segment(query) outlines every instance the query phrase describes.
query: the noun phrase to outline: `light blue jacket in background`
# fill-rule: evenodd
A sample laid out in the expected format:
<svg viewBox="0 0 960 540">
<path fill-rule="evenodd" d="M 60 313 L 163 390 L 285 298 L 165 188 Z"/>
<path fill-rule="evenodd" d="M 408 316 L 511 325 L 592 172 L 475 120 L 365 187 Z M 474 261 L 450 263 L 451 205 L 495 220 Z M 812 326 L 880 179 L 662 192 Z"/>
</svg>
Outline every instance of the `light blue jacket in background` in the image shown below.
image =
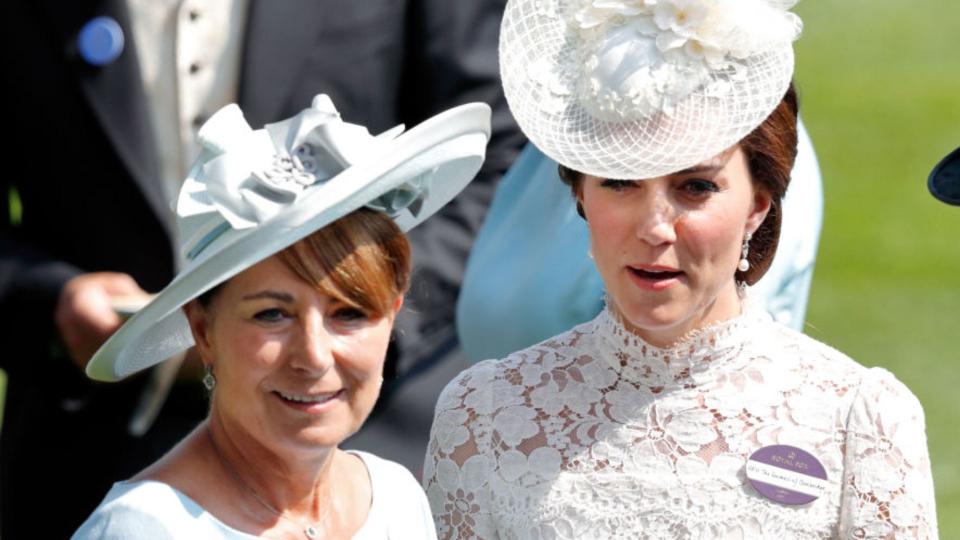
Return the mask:
<svg viewBox="0 0 960 540">
<path fill-rule="evenodd" d="M 588 258 L 589 238 L 586 222 L 577 214 L 569 188 L 559 180 L 556 163 L 529 144 L 502 180 L 483 226 L 472 249 L 457 307 L 457 328 L 463 349 L 472 361 L 502 357 L 565 331 L 596 316 L 603 307 L 603 284 L 593 262 Z M 790 186 L 784 201 L 780 243 L 774 260 L 766 275 L 751 289 L 752 296 L 765 304 L 775 320 L 802 331 L 822 222 L 823 198 L 820 171 L 809 136 L 801 122 L 798 152 Z"/>
</svg>

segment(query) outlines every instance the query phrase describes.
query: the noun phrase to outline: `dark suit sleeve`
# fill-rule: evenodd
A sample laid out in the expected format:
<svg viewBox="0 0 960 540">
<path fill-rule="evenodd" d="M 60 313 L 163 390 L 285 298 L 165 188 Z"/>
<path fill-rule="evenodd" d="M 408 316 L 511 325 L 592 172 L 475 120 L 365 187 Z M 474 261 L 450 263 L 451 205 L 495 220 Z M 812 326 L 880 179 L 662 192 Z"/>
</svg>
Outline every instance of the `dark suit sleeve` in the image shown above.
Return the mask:
<svg viewBox="0 0 960 540">
<path fill-rule="evenodd" d="M 144 102 L 132 42 L 112 64 L 96 67 L 83 62 L 76 52 L 76 32 L 86 21 L 123 2 L 68 3 L 16 1 L 0 3 L 0 60 L 6 79 L 0 110 L 7 136 L 4 143 L 4 170 L 0 178 L 0 317 L 5 336 L 17 336 L 6 344 L 1 366 L 11 372 L 28 370 L 49 387 L 54 376 L 49 370 L 55 364 L 77 371 L 55 347 L 54 310 L 65 281 L 83 272 L 112 271 L 128 273 L 147 290 L 158 290 L 172 275 L 173 253 L 167 232 L 169 210 L 154 179 L 155 160 L 142 107 L 131 106 L 131 102 Z M 124 14 L 110 11 L 126 27 Z M 11 195 L 15 192 L 18 203 L 11 211 Z"/>
<path fill-rule="evenodd" d="M 23 328 L 25 323 L 29 324 L 32 339 L 51 342 L 56 335 L 53 316 L 60 292 L 67 281 L 81 272 L 68 262 L 58 260 L 19 240 L 15 224 L 11 223 L 9 215 L 5 215 L 0 227 L 0 305 L 3 309 L 0 321 L 6 329 Z M 14 362 L 23 360 L 17 354 L 2 354 L 0 358 L 0 368 L 10 371 L 17 367 Z M 10 193 L 8 184 L 1 186 L 5 195 Z M 8 197 L 4 197 L 3 204 L 8 207 Z"/>
<path fill-rule="evenodd" d="M 13 137 L 5 143 L 10 155 L 21 157 L 7 160 L 4 174 L 0 176 L 0 204 L 3 208 L 0 219 L 0 322 L 10 340 L 5 345 L 5 354 L 0 354 L 0 367 L 16 378 L 24 370 L 42 373 L 48 363 L 41 361 L 49 352 L 58 335 L 54 322 L 54 313 L 60 292 L 67 281 L 80 273 L 80 269 L 63 257 L 55 256 L 42 239 L 48 237 L 69 240 L 76 225 L 64 211 L 61 222 L 37 208 L 36 203 L 60 189 L 56 183 L 50 180 L 56 173 L 36 164 L 42 159 L 30 145 L 33 133 L 20 137 Z M 20 132 L 26 132 L 19 124 L 15 124 Z"/>
<path fill-rule="evenodd" d="M 498 180 L 515 159 L 525 141 L 508 110 L 500 82 L 497 58 L 499 29 L 505 2 L 501 0 L 415 0 L 410 3 L 407 16 L 405 65 L 402 73 L 401 102 L 404 118 L 421 119 L 453 106 L 474 101 L 485 102 L 493 108 L 492 133 L 485 163 L 478 176 L 459 196 L 442 210 L 412 231 L 409 236 L 414 250 L 414 274 L 405 312 L 398 321 L 399 370 L 404 371 L 414 363 L 436 353 L 438 349 L 455 345 L 454 308 L 470 248 L 486 214 Z"/>
<path fill-rule="evenodd" d="M 60 292 L 67 281 L 81 272 L 70 263 L 58 259 L 30 240 L 31 229 L 21 227 L 24 213 L 23 199 L 31 197 L 31 186 L 16 181 L 43 174 L 22 166 L 22 160 L 13 159 L 8 162 L 5 174 L 0 176 L 0 275 L 0 304 L 3 308 L 3 320 L 12 322 L 30 320 L 32 324 L 53 329 L 53 314 Z M 13 138 L 5 143 L 13 156 L 27 155 L 28 150 L 21 147 L 23 139 Z M 7 355 L 0 355 L 0 367 L 7 368 Z"/>
</svg>

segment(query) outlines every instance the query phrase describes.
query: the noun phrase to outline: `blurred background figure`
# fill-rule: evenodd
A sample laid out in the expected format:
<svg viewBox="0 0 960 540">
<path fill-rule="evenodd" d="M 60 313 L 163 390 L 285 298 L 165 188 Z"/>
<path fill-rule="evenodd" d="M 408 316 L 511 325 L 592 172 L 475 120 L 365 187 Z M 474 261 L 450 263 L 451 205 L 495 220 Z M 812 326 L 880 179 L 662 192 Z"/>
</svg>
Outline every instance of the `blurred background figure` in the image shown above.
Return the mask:
<svg viewBox="0 0 960 540">
<path fill-rule="evenodd" d="M 502 1 L 486 0 L 453 3 L 430 0 L 353 2 L 346 0 L 264 2 L 239 0 L 213 2 L 114 0 L 74 3 L 16 0 L 0 7 L 0 61 L 8 84 L 2 115 L 11 134 L 0 189 L 4 201 L 0 225 L 0 302 L 5 340 L 1 366 L 8 376 L 0 467 L 3 538 L 46 537 L 66 537 L 93 508 L 113 481 L 126 477 L 156 459 L 207 413 L 200 383 L 180 377 L 157 418 L 141 437 L 131 435 L 131 418 L 153 380 L 149 374 L 120 385 L 104 386 L 87 381 L 80 368 L 121 322 L 111 305 L 121 298 L 157 291 L 169 281 L 178 266 L 169 202 L 194 155 L 196 131 L 209 115 L 227 103 L 239 102 L 252 126 L 292 115 L 317 92 L 330 94 L 346 121 L 367 125 L 375 134 L 402 122 L 412 126 L 436 112 L 467 101 L 483 101 L 494 107 L 493 132 L 486 165 L 475 183 L 410 238 L 416 260 L 407 307 L 396 323 L 400 331 L 388 355 L 387 388 L 393 373 L 410 371 L 454 348 L 453 307 L 470 244 L 488 206 L 498 176 L 510 165 L 523 142 L 505 108 L 497 76 L 496 41 Z M 52 521 L 47 503 L 52 492 L 64 499 Z"/>
<path fill-rule="evenodd" d="M 937 165 L 932 171 L 928 179 L 928 188 L 931 194 L 939 200 L 945 203 L 956 206 L 960 206 L 960 148 L 957 148 L 937 164 Z"/>
<path fill-rule="evenodd" d="M 594 318 L 603 308 L 603 285 L 595 266 L 588 256 L 589 242 L 587 225 L 578 213 L 569 189 L 559 179 L 556 163 L 529 143 L 518 160 L 505 176 L 472 251 L 457 308 L 457 327 L 465 354 L 474 362 L 490 358 L 501 358 Z M 781 323 L 802 332 L 822 223 L 823 201 L 821 176 L 812 143 L 801 122 L 799 132 L 798 154 L 789 188 L 783 202 L 783 222 L 780 241 L 771 268 L 752 289 L 752 295 Z"/>
</svg>

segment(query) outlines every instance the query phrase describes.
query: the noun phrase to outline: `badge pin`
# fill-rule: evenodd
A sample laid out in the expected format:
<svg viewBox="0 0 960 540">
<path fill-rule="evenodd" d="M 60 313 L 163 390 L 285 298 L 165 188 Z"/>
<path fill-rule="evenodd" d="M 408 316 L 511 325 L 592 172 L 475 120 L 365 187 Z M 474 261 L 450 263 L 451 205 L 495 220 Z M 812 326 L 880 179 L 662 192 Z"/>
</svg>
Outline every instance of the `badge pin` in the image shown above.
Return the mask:
<svg viewBox="0 0 960 540">
<path fill-rule="evenodd" d="M 111 63 L 117 59 L 123 51 L 125 40 L 123 30 L 116 20 L 108 16 L 99 16 L 87 22 L 80 30 L 77 41 L 79 54 L 87 63 L 96 66 L 103 66 Z"/>
<path fill-rule="evenodd" d="M 822 464 L 816 457 L 802 449 L 787 445 L 771 445 L 758 449 L 748 459 L 746 466 L 746 475 L 749 482 L 758 493 L 775 502 L 787 505 L 802 505 L 812 502 L 824 493 L 828 485 L 826 471 Z"/>
</svg>

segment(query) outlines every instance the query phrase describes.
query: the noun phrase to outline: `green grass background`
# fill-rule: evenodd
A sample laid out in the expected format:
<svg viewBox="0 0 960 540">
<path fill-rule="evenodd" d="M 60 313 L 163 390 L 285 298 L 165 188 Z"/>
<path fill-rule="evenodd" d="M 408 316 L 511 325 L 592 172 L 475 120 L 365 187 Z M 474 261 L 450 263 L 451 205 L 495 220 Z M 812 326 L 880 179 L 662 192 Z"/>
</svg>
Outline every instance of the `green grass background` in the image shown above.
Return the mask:
<svg viewBox="0 0 960 540">
<path fill-rule="evenodd" d="M 805 120 L 821 160 L 826 202 L 824 227 L 807 322 L 807 333 L 844 351 L 862 364 L 883 366 L 892 371 L 915 392 L 925 407 L 942 539 L 960 538 L 960 345 L 960 208 L 947 207 L 931 199 L 924 184 L 930 168 L 960 142 L 960 2 L 949 0 L 804 0 L 795 8 L 805 21 L 804 35 L 797 45 L 797 80 Z"/>
<path fill-rule="evenodd" d="M 805 21 L 804 33 L 797 45 L 797 82 L 801 97 L 802 113 L 820 158 L 825 190 L 824 226 L 805 332 L 842 350 L 861 363 L 887 367 L 913 390 L 924 406 L 936 489 L 941 538 L 960 538 L 960 278 L 960 209 L 943 205 L 929 196 L 924 182 L 934 164 L 960 143 L 960 2 L 949 0 L 804 0 L 795 9 Z"/>
</svg>

